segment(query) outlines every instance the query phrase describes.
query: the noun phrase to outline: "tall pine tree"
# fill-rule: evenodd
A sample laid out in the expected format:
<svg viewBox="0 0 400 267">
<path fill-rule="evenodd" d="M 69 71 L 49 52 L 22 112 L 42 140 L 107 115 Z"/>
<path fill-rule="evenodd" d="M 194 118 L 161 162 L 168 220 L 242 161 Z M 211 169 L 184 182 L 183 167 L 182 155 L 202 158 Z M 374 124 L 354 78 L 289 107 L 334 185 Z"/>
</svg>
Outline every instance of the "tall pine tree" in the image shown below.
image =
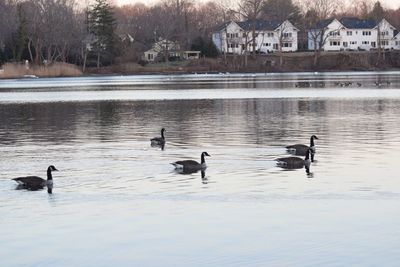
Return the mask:
<svg viewBox="0 0 400 267">
<path fill-rule="evenodd" d="M 115 45 L 116 39 L 114 31 L 115 29 L 116 21 L 113 15 L 112 7 L 108 4 L 107 0 L 96 0 L 92 8 L 89 12 L 89 32 L 94 35 L 94 42 L 92 46 L 97 55 L 97 66 L 99 69 L 101 60 L 105 58 L 111 61 L 115 54 Z"/>
</svg>

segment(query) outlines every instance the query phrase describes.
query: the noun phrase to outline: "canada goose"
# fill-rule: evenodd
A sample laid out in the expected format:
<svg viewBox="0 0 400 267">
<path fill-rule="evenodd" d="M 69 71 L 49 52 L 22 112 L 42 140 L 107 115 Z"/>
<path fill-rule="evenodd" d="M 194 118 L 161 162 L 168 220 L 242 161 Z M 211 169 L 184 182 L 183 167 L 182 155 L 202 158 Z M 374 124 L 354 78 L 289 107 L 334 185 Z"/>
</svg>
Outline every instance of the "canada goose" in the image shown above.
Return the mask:
<svg viewBox="0 0 400 267">
<path fill-rule="evenodd" d="M 298 144 L 286 146 L 287 151 L 291 154 L 297 155 L 300 156 L 305 156 L 308 152 L 309 148 L 310 150 L 311 155 L 311 159 L 312 163 L 314 160 L 314 156 L 316 152 L 315 144 L 314 143 L 314 139 L 319 139 L 316 135 L 312 135 L 310 138 L 310 146 L 309 146 L 302 144 Z"/>
<path fill-rule="evenodd" d="M 299 169 L 303 168 L 303 165 L 305 168 L 307 173 L 309 173 L 311 162 L 310 158 L 311 150 L 312 149 L 308 149 L 305 156 L 304 161 L 302 158 L 296 157 L 288 157 L 280 158 L 276 159 L 277 163 L 278 166 L 283 168 L 290 169 Z"/>
<path fill-rule="evenodd" d="M 155 137 L 151 139 L 150 140 L 152 145 L 161 145 L 165 144 L 165 139 L 164 132 L 166 132 L 165 128 L 162 128 L 161 131 L 161 137 Z"/>
<path fill-rule="evenodd" d="M 171 163 L 177 170 L 182 170 L 185 172 L 189 172 L 199 170 L 203 170 L 207 168 L 207 166 L 205 162 L 205 156 L 211 156 L 206 152 L 202 152 L 201 155 L 201 163 L 199 163 L 196 161 L 192 160 L 188 160 L 178 161 Z"/>
<path fill-rule="evenodd" d="M 19 185 L 19 188 L 22 188 L 32 190 L 36 190 L 43 189 L 44 186 L 47 186 L 49 190 L 49 193 L 51 193 L 52 185 L 53 187 L 52 171 L 59 171 L 52 165 L 50 165 L 47 170 L 47 180 L 37 176 L 30 176 L 14 178 L 12 180 L 16 181 Z"/>
<path fill-rule="evenodd" d="M 357 85 L 359 87 L 363 86 L 362 85 L 362 84 L 358 82 Z"/>
</svg>

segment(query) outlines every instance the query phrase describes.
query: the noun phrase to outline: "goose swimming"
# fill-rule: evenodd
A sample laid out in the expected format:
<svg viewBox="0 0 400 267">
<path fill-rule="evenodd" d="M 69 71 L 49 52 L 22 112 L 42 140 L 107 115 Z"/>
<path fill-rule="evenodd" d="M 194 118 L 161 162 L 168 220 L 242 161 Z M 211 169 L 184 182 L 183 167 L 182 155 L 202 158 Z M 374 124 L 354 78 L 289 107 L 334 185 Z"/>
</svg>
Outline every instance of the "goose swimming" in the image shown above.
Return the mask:
<svg viewBox="0 0 400 267">
<path fill-rule="evenodd" d="M 202 152 L 201 155 L 201 163 L 199 163 L 196 161 L 192 160 L 188 160 L 178 161 L 171 163 L 177 170 L 182 170 L 186 172 L 194 171 L 199 170 L 203 170 L 207 168 L 207 166 L 205 160 L 205 156 L 207 156 L 212 157 L 206 152 Z"/>
<path fill-rule="evenodd" d="M 53 185 L 52 171 L 59 171 L 52 165 L 50 165 L 47 170 L 47 180 L 37 176 L 30 176 L 14 178 L 12 180 L 16 181 L 19 185 L 22 188 L 32 190 L 36 190 L 43 189 L 46 185 L 49 189 L 49 193 L 51 193 L 51 189 Z"/>
<path fill-rule="evenodd" d="M 310 158 L 311 150 L 312 149 L 308 149 L 304 159 L 297 157 L 288 157 L 280 158 L 276 159 L 276 161 L 278 166 L 287 169 L 300 169 L 304 167 L 305 167 L 307 173 L 309 173 L 311 162 Z"/>
<path fill-rule="evenodd" d="M 314 141 L 315 139 L 319 139 L 316 135 L 312 135 L 310 138 L 310 146 L 309 146 L 302 144 L 298 144 L 286 146 L 288 153 L 295 155 L 301 156 L 305 156 L 308 152 L 309 148 L 310 149 L 311 157 L 311 162 L 314 162 L 314 156 L 316 152 L 315 144 Z"/>
<path fill-rule="evenodd" d="M 151 139 L 150 140 L 152 145 L 164 145 L 166 141 L 165 138 L 164 133 L 166 132 L 165 128 L 162 128 L 161 131 L 161 137 L 155 137 Z"/>
</svg>

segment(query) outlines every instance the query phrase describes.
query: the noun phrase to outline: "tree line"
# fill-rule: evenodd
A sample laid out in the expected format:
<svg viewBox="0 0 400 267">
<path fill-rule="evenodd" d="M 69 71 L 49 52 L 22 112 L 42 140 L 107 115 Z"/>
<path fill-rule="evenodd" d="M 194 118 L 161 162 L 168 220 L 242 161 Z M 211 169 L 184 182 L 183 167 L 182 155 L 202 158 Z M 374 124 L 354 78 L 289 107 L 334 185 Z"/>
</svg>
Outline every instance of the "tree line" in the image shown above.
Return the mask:
<svg viewBox="0 0 400 267">
<path fill-rule="evenodd" d="M 211 41 L 211 33 L 218 26 L 230 20 L 261 19 L 282 21 L 287 19 L 304 32 L 319 20 L 336 17 L 353 16 L 378 20 L 385 18 L 394 26 L 400 30 L 400 9 L 384 9 L 379 1 L 367 0 L 355 0 L 350 4 L 346 4 L 341 0 L 241 0 L 220 0 L 198 3 L 193 0 L 162 0 L 152 5 L 139 3 L 116 7 L 106 0 L 88 0 L 84 2 L 75 0 L 0 0 L 0 63 L 29 61 L 35 64 L 49 64 L 56 61 L 72 63 L 82 66 L 102 66 L 120 62 L 140 62 L 142 53 L 158 40 L 166 39 L 178 42 L 181 48 L 187 50 L 200 50 L 205 57 L 217 57 L 217 52 Z M 299 40 L 301 49 L 306 49 L 307 38 L 305 34 Z"/>
</svg>

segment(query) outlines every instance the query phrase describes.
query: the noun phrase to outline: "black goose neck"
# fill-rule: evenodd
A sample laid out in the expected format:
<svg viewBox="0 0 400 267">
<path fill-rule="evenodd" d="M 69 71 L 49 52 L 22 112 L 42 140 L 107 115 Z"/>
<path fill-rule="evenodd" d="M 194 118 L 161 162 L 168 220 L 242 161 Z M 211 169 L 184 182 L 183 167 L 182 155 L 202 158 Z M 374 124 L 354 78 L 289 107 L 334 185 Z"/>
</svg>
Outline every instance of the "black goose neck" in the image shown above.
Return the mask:
<svg viewBox="0 0 400 267">
<path fill-rule="evenodd" d="M 52 172 L 50 168 L 50 166 L 47 170 L 47 180 L 52 180 Z"/>
<path fill-rule="evenodd" d="M 309 160 L 310 155 L 310 151 L 308 150 L 305 157 L 305 160 Z"/>
<path fill-rule="evenodd" d="M 161 132 L 161 137 L 164 141 L 165 140 L 164 131 L 163 129 Z"/>
<path fill-rule="evenodd" d="M 310 147 L 313 147 L 314 145 L 314 138 L 315 137 L 311 136 L 310 141 Z"/>
<path fill-rule="evenodd" d="M 204 164 L 205 162 L 205 156 L 202 152 L 201 157 L 201 164 Z"/>
</svg>

